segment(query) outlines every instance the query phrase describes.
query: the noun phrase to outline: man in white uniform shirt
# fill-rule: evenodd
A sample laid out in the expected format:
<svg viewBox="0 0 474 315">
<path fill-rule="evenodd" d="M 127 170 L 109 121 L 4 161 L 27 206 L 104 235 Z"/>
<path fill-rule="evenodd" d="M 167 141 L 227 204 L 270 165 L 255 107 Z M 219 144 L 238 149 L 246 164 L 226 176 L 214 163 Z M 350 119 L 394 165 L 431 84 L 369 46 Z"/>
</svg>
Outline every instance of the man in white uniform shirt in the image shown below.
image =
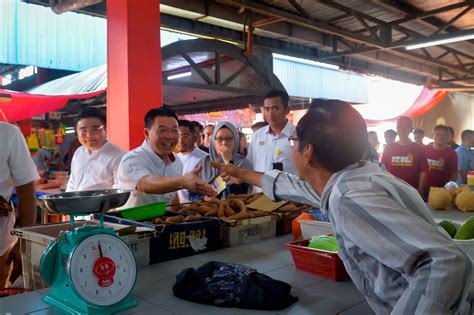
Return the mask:
<svg viewBox="0 0 474 315">
<path fill-rule="evenodd" d="M 156 108 L 150 110 L 145 117 L 145 127 L 144 132 L 145 140 L 141 146 L 124 155 L 119 167 L 117 179 L 118 183 L 116 187 L 133 190 L 128 201 L 123 208 L 164 201 L 169 203 L 176 195 L 176 191 L 183 189 L 209 196 L 215 195 L 215 190 L 197 175 L 203 167 L 199 167 L 184 175 L 182 161 L 172 152 L 179 139 L 178 118 L 174 112 L 166 108 Z"/>
<path fill-rule="evenodd" d="M 72 159 L 70 177 L 67 186 L 66 191 L 78 191 L 102 189 L 112 189 L 115 183 L 114 181 L 120 161 L 125 152 L 119 147 L 109 142 L 106 137 L 105 126 L 105 114 L 102 110 L 94 108 L 89 108 L 80 112 L 76 122 L 76 130 L 78 139 L 82 146 L 76 150 Z"/>
<path fill-rule="evenodd" d="M 295 126 L 288 121 L 287 116 L 289 112 L 289 96 L 285 91 L 272 90 L 265 95 L 263 105 L 263 114 L 265 119 L 269 124 L 261 128 L 254 133 L 252 140 L 248 148 L 247 159 L 252 162 L 255 171 L 264 172 L 272 169 L 276 169 L 287 172 L 292 174 L 296 174 L 296 169 L 291 156 L 291 147 L 287 138 L 295 132 Z M 260 191 L 260 189 L 254 187 L 254 190 Z"/>
<path fill-rule="evenodd" d="M 2 200 L 0 204 L 0 287 L 8 287 L 9 281 L 14 282 L 17 277 L 21 274 L 21 260 L 20 247 L 16 236 L 11 235 L 11 231 L 15 225 L 21 227 L 34 225 L 36 216 L 36 203 L 34 191 L 34 182 L 40 178 L 32 159 L 24 137 L 16 127 L 7 123 L 0 122 L 0 196 Z M 18 218 L 17 220 L 9 202 L 14 186 L 19 199 Z"/>
<path fill-rule="evenodd" d="M 196 167 L 208 154 L 197 147 L 196 142 L 196 138 L 200 137 L 200 133 L 195 130 L 196 125 L 194 123 L 187 120 L 178 120 L 179 130 L 179 141 L 177 147 L 179 151 L 177 155 L 183 164 L 183 175 L 192 171 L 196 168 Z M 189 192 L 186 190 L 179 190 L 178 195 L 180 203 L 186 203 L 190 201 L 189 196 Z"/>
</svg>

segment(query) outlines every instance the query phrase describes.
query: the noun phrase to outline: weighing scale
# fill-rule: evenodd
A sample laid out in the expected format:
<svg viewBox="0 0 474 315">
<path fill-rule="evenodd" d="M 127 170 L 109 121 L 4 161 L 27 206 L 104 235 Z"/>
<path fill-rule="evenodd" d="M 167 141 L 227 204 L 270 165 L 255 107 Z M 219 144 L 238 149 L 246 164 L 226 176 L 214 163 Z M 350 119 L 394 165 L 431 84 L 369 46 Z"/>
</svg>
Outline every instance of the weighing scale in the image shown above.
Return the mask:
<svg viewBox="0 0 474 315">
<path fill-rule="evenodd" d="M 40 263 L 40 274 L 50 288 L 49 294 L 43 298 L 46 303 L 72 314 L 109 314 L 137 306 L 138 302 L 131 297 L 131 292 L 135 284 L 137 271 L 135 259 L 127 244 L 118 237 L 113 228 L 104 227 L 103 215 L 107 210 L 122 206 L 128 199 L 130 191 L 117 189 L 110 189 L 54 194 L 40 197 L 46 210 L 52 214 L 64 214 L 70 216 L 70 226 L 66 231 L 62 231 L 56 240 L 50 243 L 43 254 Z M 74 217 L 87 215 L 98 213 L 100 218 L 100 225 L 86 225 L 78 227 L 74 227 Z"/>
</svg>

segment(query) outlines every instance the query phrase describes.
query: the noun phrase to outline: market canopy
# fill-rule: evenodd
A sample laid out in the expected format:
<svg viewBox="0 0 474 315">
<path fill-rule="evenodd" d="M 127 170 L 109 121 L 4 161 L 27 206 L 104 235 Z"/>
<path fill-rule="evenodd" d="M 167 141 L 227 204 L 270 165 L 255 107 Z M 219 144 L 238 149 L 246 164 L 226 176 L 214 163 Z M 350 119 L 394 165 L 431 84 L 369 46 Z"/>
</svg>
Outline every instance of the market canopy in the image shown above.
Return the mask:
<svg viewBox="0 0 474 315">
<path fill-rule="evenodd" d="M 243 108 L 260 103 L 266 93 L 272 89 L 286 90 L 272 71 L 271 53 L 261 51 L 259 55 L 262 59 L 255 56 L 243 56 L 240 49 L 235 45 L 215 40 L 196 39 L 177 42 L 163 47 L 162 60 L 163 104 L 169 106 L 179 114 L 185 114 Z M 80 107 L 71 105 L 106 105 L 105 94 L 107 86 L 107 68 L 105 64 L 88 70 L 45 83 L 28 91 L 31 95 L 24 93 L 14 93 L 16 101 L 9 100 L 10 105 L 8 111 L 7 119 L 12 121 L 18 117 L 25 117 L 60 109 L 64 112 L 71 113 L 77 112 Z M 20 104 L 17 111 L 22 111 L 21 106 L 26 108 L 33 107 L 22 113 L 16 113 L 13 117 L 11 105 Z"/>
<path fill-rule="evenodd" d="M 102 90 L 82 94 L 62 95 L 45 95 L 24 93 L 0 89 L 0 121 L 4 121 L 13 123 L 22 120 L 28 119 L 34 116 L 62 109 L 67 103 L 86 102 L 93 102 L 93 99 L 105 92 Z"/>
</svg>

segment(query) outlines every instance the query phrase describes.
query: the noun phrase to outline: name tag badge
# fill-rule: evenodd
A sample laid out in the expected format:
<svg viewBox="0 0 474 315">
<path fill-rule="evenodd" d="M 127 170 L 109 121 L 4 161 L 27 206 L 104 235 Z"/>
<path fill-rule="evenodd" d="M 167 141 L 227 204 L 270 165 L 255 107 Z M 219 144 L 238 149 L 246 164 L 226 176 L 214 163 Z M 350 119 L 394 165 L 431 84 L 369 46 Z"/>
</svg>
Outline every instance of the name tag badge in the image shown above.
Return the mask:
<svg viewBox="0 0 474 315">
<path fill-rule="evenodd" d="M 264 145 L 265 143 L 265 141 L 261 141 L 260 140 L 259 145 Z"/>
</svg>

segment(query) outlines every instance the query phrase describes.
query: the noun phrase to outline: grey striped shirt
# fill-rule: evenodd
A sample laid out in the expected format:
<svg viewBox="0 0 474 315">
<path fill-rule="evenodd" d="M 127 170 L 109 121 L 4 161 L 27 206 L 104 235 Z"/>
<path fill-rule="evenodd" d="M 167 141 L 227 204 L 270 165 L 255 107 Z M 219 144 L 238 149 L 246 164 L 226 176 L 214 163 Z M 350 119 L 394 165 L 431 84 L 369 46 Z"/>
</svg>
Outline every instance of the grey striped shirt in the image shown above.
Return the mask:
<svg viewBox="0 0 474 315">
<path fill-rule="evenodd" d="M 382 171 L 376 164 L 368 162 L 360 162 L 332 175 L 323 192 L 321 200 L 308 184 L 292 175 L 273 170 L 265 173 L 261 183 L 263 191 L 272 199 L 287 199 L 319 206 L 329 217 L 340 248 L 339 255 L 357 288 L 363 293 L 373 310 L 378 314 L 473 314 L 470 310 L 470 294 L 472 261 L 452 240 L 450 236 L 436 224 L 428 208 L 415 189 L 388 173 Z"/>
</svg>

